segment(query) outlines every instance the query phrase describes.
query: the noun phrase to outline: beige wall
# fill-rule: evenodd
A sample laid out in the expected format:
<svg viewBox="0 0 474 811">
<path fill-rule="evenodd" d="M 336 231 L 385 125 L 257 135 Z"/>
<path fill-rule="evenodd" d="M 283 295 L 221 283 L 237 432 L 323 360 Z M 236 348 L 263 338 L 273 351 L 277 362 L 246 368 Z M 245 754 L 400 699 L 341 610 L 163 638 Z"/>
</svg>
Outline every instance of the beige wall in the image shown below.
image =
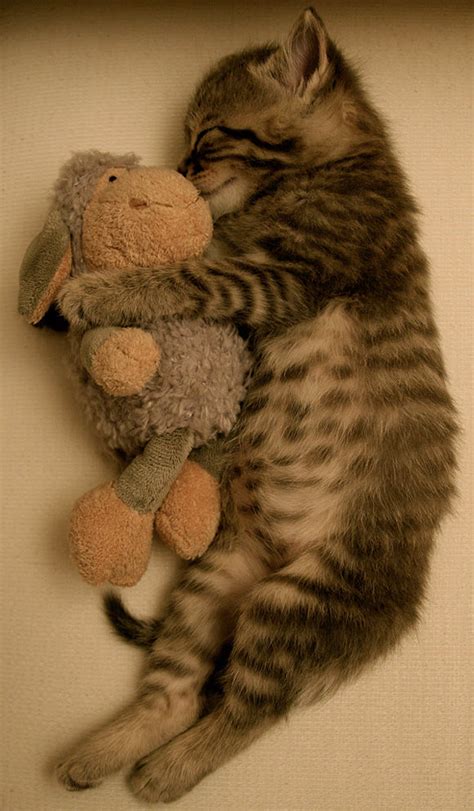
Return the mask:
<svg viewBox="0 0 474 811">
<path fill-rule="evenodd" d="M 69 507 L 80 493 L 111 474 L 73 400 L 62 363 L 65 351 L 63 338 L 29 329 L 15 315 L 17 271 L 25 245 L 40 226 L 46 210 L 48 188 L 70 151 L 87 147 L 137 151 L 145 161 L 175 165 L 180 149 L 180 122 L 193 82 L 214 58 L 244 44 L 284 33 L 300 6 L 300 2 L 150 2 L 39 2 L 7 2 L 3 30 L 2 168 L 5 174 L 0 221 L 2 229 L 2 380 L 4 437 L 1 460 L 4 500 L 1 584 L 4 596 L 2 658 L 5 679 L 3 721 L 5 811 L 127 810 L 137 807 L 119 776 L 96 791 L 82 795 L 64 795 L 48 773 L 57 751 L 128 698 L 140 670 L 140 657 L 111 638 L 100 615 L 98 593 L 82 582 L 68 561 L 65 538 Z M 472 537 L 467 416 L 471 383 L 472 238 L 470 212 L 472 197 L 470 18 L 467 4 L 423 2 L 325 2 L 317 6 L 335 37 L 356 59 L 377 102 L 388 114 L 401 155 L 423 209 L 423 242 L 433 264 L 433 292 L 453 389 L 465 421 L 457 514 L 442 527 L 424 619 L 418 630 L 394 655 L 325 705 L 300 714 L 210 778 L 177 806 L 184 809 L 363 811 L 446 811 L 471 807 L 467 776 L 471 729 L 467 703 L 469 689 Z M 126 596 L 132 608 L 152 610 L 173 572 L 173 560 L 157 548 L 145 579 Z"/>
</svg>

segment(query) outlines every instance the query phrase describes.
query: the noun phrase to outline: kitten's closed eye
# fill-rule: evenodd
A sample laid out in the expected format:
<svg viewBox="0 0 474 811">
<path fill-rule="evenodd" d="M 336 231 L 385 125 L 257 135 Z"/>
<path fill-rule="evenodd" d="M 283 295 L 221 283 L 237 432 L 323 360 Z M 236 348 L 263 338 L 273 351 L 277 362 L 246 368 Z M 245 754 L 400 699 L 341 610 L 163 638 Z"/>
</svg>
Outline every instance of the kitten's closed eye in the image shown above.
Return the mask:
<svg viewBox="0 0 474 811">
<path fill-rule="evenodd" d="M 298 139 L 293 137 L 272 137 L 257 131 L 257 127 L 235 127 L 222 123 L 198 131 L 191 149 L 179 165 L 178 170 L 195 184 L 198 189 L 210 202 L 214 218 L 241 208 L 249 193 L 261 184 L 262 176 L 285 168 L 292 164 L 298 151 Z"/>
</svg>

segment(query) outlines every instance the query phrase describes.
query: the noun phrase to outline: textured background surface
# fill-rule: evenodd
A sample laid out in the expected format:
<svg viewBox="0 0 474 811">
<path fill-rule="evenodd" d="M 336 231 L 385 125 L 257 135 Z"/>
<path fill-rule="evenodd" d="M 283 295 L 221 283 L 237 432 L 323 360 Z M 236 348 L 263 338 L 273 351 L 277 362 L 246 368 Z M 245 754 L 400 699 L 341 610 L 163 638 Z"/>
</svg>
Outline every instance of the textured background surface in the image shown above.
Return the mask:
<svg viewBox="0 0 474 811">
<path fill-rule="evenodd" d="M 93 793 L 66 795 L 51 778 L 50 769 L 58 750 L 128 699 L 140 670 L 140 656 L 111 638 L 98 610 L 99 594 L 80 580 L 68 560 L 65 539 L 68 511 L 77 496 L 111 474 L 73 400 L 63 369 L 64 339 L 28 328 L 15 316 L 17 271 L 25 245 L 42 224 L 47 205 L 47 190 L 72 150 L 93 147 L 117 151 L 133 149 L 147 162 L 175 165 L 181 148 L 180 124 L 190 90 L 204 68 L 216 57 L 242 45 L 285 33 L 301 5 L 296 2 L 189 2 L 29 3 L 4 2 L 2 100 L 4 193 L 1 200 L 2 268 L 3 440 L 1 462 L 3 485 L 2 641 L 4 777 L 2 811 L 60 811 L 90 809 L 129 811 L 137 806 L 119 775 Z M 423 623 L 395 654 L 327 704 L 299 714 L 205 782 L 175 807 L 185 809 L 363 811 L 449 811 L 472 807 L 467 774 L 472 741 L 469 708 L 472 542 L 468 408 L 471 380 L 472 250 L 471 233 L 472 175 L 471 38 L 468 4 L 420 2 L 362 2 L 321 2 L 318 7 L 331 32 L 361 68 L 376 100 L 388 116 L 404 162 L 423 209 L 423 241 L 433 265 L 433 292 L 453 389 L 465 424 L 457 515 L 444 524 L 434 561 L 431 587 Z M 175 561 L 157 548 L 145 579 L 126 596 L 133 609 L 152 610 L 171 580 Z"/>
</svg>

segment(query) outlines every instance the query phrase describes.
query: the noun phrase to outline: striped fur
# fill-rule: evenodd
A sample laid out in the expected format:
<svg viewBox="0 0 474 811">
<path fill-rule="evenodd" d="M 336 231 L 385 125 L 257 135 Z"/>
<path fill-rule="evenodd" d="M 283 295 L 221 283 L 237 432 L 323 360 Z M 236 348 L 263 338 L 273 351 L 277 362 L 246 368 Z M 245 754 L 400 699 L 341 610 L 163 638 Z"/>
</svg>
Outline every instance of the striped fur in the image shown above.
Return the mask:
<svg viewBox="0 0 474 811">
<path fill-rule="evenodd" d="M 248 333 L 256 357 L 253 381 L 239 421 L 228 444 L 228 464 L 223 486 L 225 518 L 214 546 L 185 572 L 160 623 L 135 621 L 115 598 L 108 601 L 108 614 L 119 633 L 148 650 L 148 667 L 138 697 L 124 712 L 85 741 L 59 766 L 59 777 L 70 790 L 94 785 L 111 772 L 138 761 L 131 775 L 131 788 L 141 799 L 167 801 L 178 797 L 252 741 L 290 709 L 324 697 L 389 650 L 416 623 L 425 588 L 434 534 L 452 499 L 456 424 L 429 300 L 426 261 L 418 244 L 415 207 L 381 121 L 317 16 L 310 9 L 301 16 L 286 45 L 249 50 L 222 60 L 198 88 L 186 121 L 188 152 L 180 167 L 209 200 L 216 218 L 215 238 L 206 257 L 155 272 L 86 276 L 69 284 L 62 307 L 71 321 L 92 323 L 149 322 L 161 315 L 178 314 L 232 320 Z M 214 703 L 207 704 L 205 686 L 214 686 Z"/>
</svg>

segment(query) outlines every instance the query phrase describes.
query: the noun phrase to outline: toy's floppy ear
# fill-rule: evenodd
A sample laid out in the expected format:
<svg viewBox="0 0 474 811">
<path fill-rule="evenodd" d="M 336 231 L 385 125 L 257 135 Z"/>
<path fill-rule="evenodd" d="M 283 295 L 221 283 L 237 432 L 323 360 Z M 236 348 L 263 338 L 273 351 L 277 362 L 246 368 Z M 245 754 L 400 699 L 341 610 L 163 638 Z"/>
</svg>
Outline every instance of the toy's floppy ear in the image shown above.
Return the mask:
<svg viewBox="0 0 474 811">
<path fill-rule="evenodd" d="M 64 223 L 58 210 L 53 207 L 42 230 L 33 240 L 29 246 L 24 257 L 20 271 L 20 286 L 18 304 L 19 313 L 31 324 L 35 325 L 42 319 L 57 296 L 64 281 L 71 274 L 72 262 L 71 243 L 69 231 Z"/>
</svg>

